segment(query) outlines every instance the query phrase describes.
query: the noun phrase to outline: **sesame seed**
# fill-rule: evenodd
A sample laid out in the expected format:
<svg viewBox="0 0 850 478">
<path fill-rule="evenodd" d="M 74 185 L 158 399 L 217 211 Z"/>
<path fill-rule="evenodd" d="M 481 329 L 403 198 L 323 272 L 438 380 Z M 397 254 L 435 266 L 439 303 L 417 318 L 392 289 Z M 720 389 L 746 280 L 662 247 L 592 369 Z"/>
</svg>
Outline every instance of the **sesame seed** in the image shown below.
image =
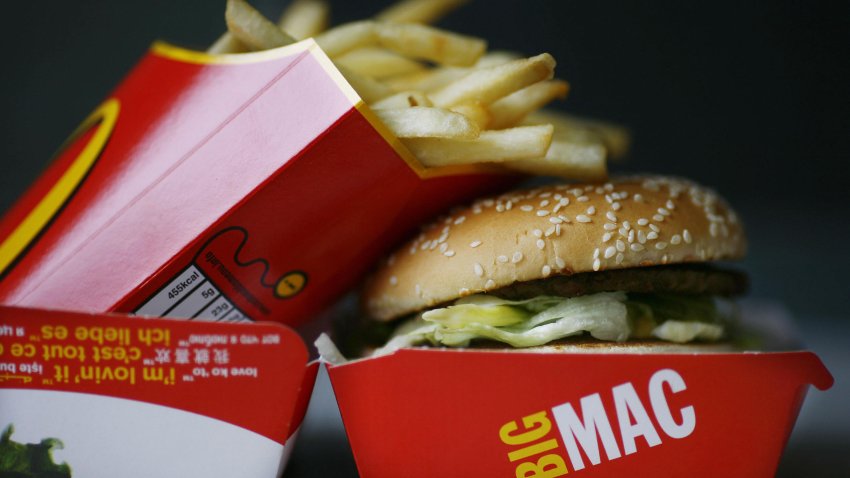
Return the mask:
<svg viewBox="0 0 850 478">
<path fill-rule="evenodd" d="M 624 252 L 625 250 L 625 243 L 621 240 L 618 239 L 616 242 L 616 247 L 619 252 Z"/>
<path fill-rule="evenodd" d="M 428 249 L 431 250 L 432 250 L 436 249 L 439 244 L 439 242 L 435 240 L 436 241 L 432 241 Z"/>
<path fill-rule="evenodd" d="M 604 196 L 607 202 L 610 204 L 614 202 L 614 198 L 609 194 L 605 194 L 605 196 Z"/>
<path fill-rule="evenodd" d="M 649 224 L 649 221 L 645 218 L 640 218 L 639 220 L 638 218 L 637 224 L 641 226 L 645 226 Z"/>
<path fill-rule="evenodd" d="M 559 217 L 563 222 L 568 223 L 570 222 L 570 220 L 567 216 L 563 215 L 558 215 L 558 219 Z"/>
<path fill-rule="evenodd" d="M 470 292 L 468 288 L 460 288 L 459 291 L 459 295 L 464 295 L 469 293 Z"/>
<path fill-rule="evenodd" d="M 652 231 L 657 233 L 660 232 L 660 228 L 657 225 L 649 223 L 649 227 Z"/>
<path fill-rule="evenodd" d="M 668 199 L 666 203 L 666 208 L 669 210 L 674 210 L 675 208 L 673 201 Z"/>
<path fill-rule="evenodd" d="M 659 222 L 663 222 L 665 217 L 660 214 L 656 214 L 652 217 L 655 221 Z"/>
<path fill-rule="evenodd" d="M 443 253 L 447 257 L 452 257 L 455 255 L 455 251 L 453 250 L 449 250 Z"/>
<path fill-rule="evenodd" d="M 645 233 L 642 230 L 637 232 L 637 236 L 638 242 L 642 244 L 646 243 L 647 238 Z"/>
<path fill-rule="evenodd" d="M 530 212 L 534 210 L 533 206 L 529 205 L 524 205 L 520 207 L 521 210 L 525 212 Z"/>
<path fill-rule="evenodd" d="M 465 221 L 466 217 L 465 216 L 461 216 L 456 219 L 455 219 L 454 223 L 455 225 L 459 225 L 463 223 Z"/>
<path fill-rule="evenodd" d="M 666 254 L 664 254 L 661 259 L 662 264 L 667 264 L 669 260 L 669 256 Z"/>
<path fill-rule="evenodd" d="M 598 258 L 600 254 L 600 250 L 599 248 L 595 248 L 593 255 L 594 260 L 595 259 Z"/>
<path fill-rule="evenodd" d="M 472 242 L 468 245 L 472 248 L 475 248 L 481 245 L 482 243 L 483 242 L 477 240 Z"/>
<path fill-rule="evenodd" d="M 560 257 L 556 256 L 555 258 L 555 262 L 558 268 L 560 269 L 564 269 L 566 266 L 566 264 L 564 260 Z"/>
<path fill-rule="evenodd" d="M 665 242 L 659 242 L 655 244 L 655 248 L 659 250 L 662 250 L 666 248 L 667 247 L 667 243 Z"/>
<path fill-rule="evenodd" d="M 621 227 L 618 231 L 621 236 L 625 237 L 627 236 L 629 231 L 627 230 L 623 227 Z"/>
<path fill-rule="evenodd" d="M 627 238 L 628 240 L 628 242 L 633 243 L 635 239 L 635 230 L 630 230 Z"/>
<path fill-rule="evenodd" d="M 542 239 L 538 239 L 536 243 L 536 246 L 541 250 L 545 248 L 545 243 Z"/>
<path fill-rule="evenodd" d="M 629 230 L 631 229 L 631 225 L 629 221 L 624 221 L 622 224 L 623 228 L 628 231 Z"/>
<path fill-rule="evenodd" d="M 569 198 L 564 197 L 559 200 L 559 205 L 564 207 L 569 205 L 570 203 L 570 202 Z"/>
<path fill-rule="evenodd" d="M 638 193 L 633 196 L 633 200 L 639 202 L 643 200 L 643 196 L 640 194 Z"/>
<path fill-rule="evenodd" d="M 616 253 L 616 248 L 612 246 L 608 246 L 605 251 L 604 256 L 605 259 L 609 259 L 615 255 Z"/>
<path fill-rule="evenodd" d="M 394 286 L 398 284 L 398 280 L 396 276 L 391 276 L 389 279 L 389 283 Z"/>
<path fill-rule="evenodd" d="M 692 237 L 690 233 L 686 228 L 683 232 L 683 238 L 685 242 L 685 243 L 690 244 L 692 241 Z"/>
<path fill-rule="evenodd" d="M 544 217 L 550 214 L 551 213 L 547 210 L 538 210 L 535 214 L 539 217 Z"/>
<path fill-rule="evenodd" d="M 544 236 L 547 237 L 551 236 L 552 235 L 556 232 L 556 228 L 555 226 L 551 226 L 545 231 Z"/>
<path fill-rule="evenodd" d="M 480 277 L 483 277 L 484 273 L 483 267 L 478 263 L 477 262 L 473 264 L 473 270 L 476 275 Z"/>
<path fill-rule="evenodd" d="M 595 189 L 595 193 L 600 195 L 604 193 L 605 191 L 602 187 L 598 187 Z"/>
<path fill-rule="evenodd" d="M 505 209 L 507 210 L 511 210 L 513 206 L 512 200 L 511 202 L 509 199 L 505 205 Z"/>
<path fill-rule="evenodd" d="M 547 198 L 552 196 L 552 193 L 550 192 L 544 192 L 540 194 L 539 197 L 543 198 Z"/>
<path fill-rule="evenodd" d="M 622 253 L 618 253 L 616 257 L 616 264 L 620 264 L 623 262 L 624 256 Z"/>
<path fill-rule="evenodd" d="M 587 223 L 591 222 L 591 220 L 588 216 L 581 214 L 577 216 L 576 215 L 576 220 L 581 223 Z"/>
<path fill-rule="evenodd" d="M 550 223 L 555 224 L 559 224 L 563 222 L 563 220 L 557 217 L 550 217 L 549 220 Z"/>
<path fill-rule="evenodd" d="M 538 238 L 542 237 L 543 233 L 541 229 L 534 229 L 532 232 L 533 235 Z"/>
<path fill-rule="evenodd" d="M 473 206 L 473 213 L 475 214 L 479 214 L 483 211 L 482 210 L 479 206 L 475 206 L 474 208 Z"/>
<path fill-rule="evenodd" d="M 589 206 L 586 211 L 587 215 L 594 215 L 596 211 L 596 210 L 594 206 Z"/>
<path fill-rule="evenodd" d="M 549 200 L 544 200 L 539 203 L 539 207 L 543 208 L 544 207 L 548 206 L 550 202 Z"/>
<path fill-rule="evenodd" d="M 521 252 L 517 251 L 512 255 L 511 261 L 513 262 L 511 263 L 516 263 L 520 262 L 523 258 L 523 254 Z"/>
<path fill-rule="evenodd" d="M 501 263 L 507 263 L 508 261 L 508 257 L 504 255 L 500 255 L 497 257 L 497 261 Z"/>
<path fill-rule="evenodd" d="M 501 204 L 497 204 L 496 209 L 497 212 L 504 212 L 505 210 L 504 206 Z"/>
<path fill-rule="evenodd" d="M 619 211 L 621 208 L 621 204 L 618 202 L 614 202 L 611 206 L 614 211 Z"/>
<path fill-rule="evenodd" d="M 603 228 L 607 231 L 611 231 L 617 229 L 617 228 L 616 224 L 609 223 L 605 223 L 603 226 Z"/>
<path fill-rule="evenodd" d="M 617 217 L 613 212 L 609 211 L 606 213 L 606 217 L 612 222 L 616 223 L 617 221 Z"/>
<path fill-rule="evenodd" d="M 603 234 L 602 239 L 603 242 L 607 242 L 612 238 L 612 234 L 611 232 L 607 232 Z"/>
<path fill-rule="evenodd" d="M 719 229 L 718 223 L 714 222 L 713 221 L 710 225 L 709 230 L 710 234 L 712 237 L 716 237 L 718 235 Z"/>
<path fill-rule="evenodd" d="M 601 262 L 599 258 L 595 258 L 593 262 L 593 269 L 594 271 L 598 271 L 599 270 L 601 266 Z"/>
<path fill-rule="evenodd" d="M 554 208 L 553 209 L 553 214 L 557 214 L 562 208 L 563 207 L 559 204 L 556 204 Z"/>
<path fill-rule="evenodd" d="M 644 246 L 638 243 L 633 243 L 632 245 L 631 243 L 630 249 L 635 252 L 639 252 L 644 250 L 645 249 Z"/>
<path fill-rule="evenodd" d="M 657 233 L 654 231 L 650 231 L 646 236 L 647 239 L 650 240 L 654 240 L 658 238 L 658 233 Z"/>
<path fill-rule="evenodd" d="M 561 232 L 561 225 L 559 224 L 555 226 L 556 231 L 556 235 L 559 236 L 560 236 Z"/>
<path fill-rule="evenodd" d="M 496 288 L 495 287 L 495 283 L 492 279 L 488 279 L 485 284 L 485 288 L 488 289 Z"/>
<path fill-rule="evenodd" d="M 581 202 L 585 202 L 589 201 L 589 198 L 587 196 L 583 195 L 578 197 L 577 196 L 577 201 Z"/>
<path fill-rule="evenodd" d="M 673 235 L 670 241 L 671 244 L 676 245 L 681 243 L 681 236 L 678 234 L 674 234 L 676 235 Z"/>
<path fill-rule="evenodd" d="M 670 214 L 670 213 L 667 209 L 663 208 L 658 208 L 658 213 L 664 216 L 669 216 Z"/>
<path fill-rule="evenodd" d="M 439 248 L 439 251 L 442 253 L 446 252 L 448 249 L 448 244 L 446 243 L 442 243 Z"/>
<path fill-rule="evenodd" d="M 548 277 L 551 273 L 551 267 L 548 265 L 544 265 L 542 268 L 541 272 L 543 276 L 544 277 Z"/>
</svg>

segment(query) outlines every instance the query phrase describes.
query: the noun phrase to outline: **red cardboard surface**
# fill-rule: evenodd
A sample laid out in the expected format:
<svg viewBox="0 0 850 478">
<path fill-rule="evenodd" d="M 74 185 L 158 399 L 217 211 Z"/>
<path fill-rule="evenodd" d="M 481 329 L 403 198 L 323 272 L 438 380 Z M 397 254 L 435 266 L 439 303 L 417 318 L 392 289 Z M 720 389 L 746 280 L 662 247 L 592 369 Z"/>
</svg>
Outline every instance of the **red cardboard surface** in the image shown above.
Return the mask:
<svg viewBox="0 0 850 478">
<path fill-rule="evenodd" d="M 214 56 L 157 44 L 69 141 L 46 172 L 0 223 L 0 305 L 99 312 L 107 311 L 231 321 L 271 320 L 297 326 L 353 285 L 380 254 L 421 221 L 454 203 L 504 185 L 514 179 L 473 168 L 425 170 L 375 119 L 311 39 L 291 46 L 253 54 Z"/>
<path fill-rule="evenodd" d="M 304 415 L 317 370 L 317 364 L 307 365 L 307 350 L 300 337 L 290 329 L 274 323 L 242 324 L 222 324 L 156 319 L 143 320 L 117 316 L 0 307 L 0 428 L 12 424 L 23 434 L 55 434 L 64 440 L 73 465 L 88 467 L 99 476 L 118 465 L 121 476 L 172 476 L 179 467 L 174 463 L 174 445 L 187 446 L 189 437 L 202 441 L 200 447 L 190 446 L 187 456 L 222 460 L 222 466 L 234 466 L 252 458 L 260 462 L 248 465 L 243 476 L 272 477 L 278 472 Z M 144 463 L 144 473 L 122 460 L 89 463 L 88 454 L 143 455 L 154 457 Z M 240 439 L 239 450 L 243 457 L 226 457 L 232 451 L 227 442 Z M 142 450 L 132 447 L 133 438 L 148 437 Z M 96 448 L 77 433 L 96 436 L 99 444 Z M 29 402 L 44 403 L 33 409 Z"/>
<path fill-rule="evenodd" d="M 807 352 L 715 354 L 602 354 L 537 354 L 533 353 L 429 350 L 401 350 L 392 355 L 328 368 L 359 470 L 363 476 L 378 477 L 489 476 L 552 477 L 581 472 L 581 476 L 619 476 L 772 477 L 810 383 L 823 390 L 831 387 L 833 378 L 814 354 Z"/>
</svg>

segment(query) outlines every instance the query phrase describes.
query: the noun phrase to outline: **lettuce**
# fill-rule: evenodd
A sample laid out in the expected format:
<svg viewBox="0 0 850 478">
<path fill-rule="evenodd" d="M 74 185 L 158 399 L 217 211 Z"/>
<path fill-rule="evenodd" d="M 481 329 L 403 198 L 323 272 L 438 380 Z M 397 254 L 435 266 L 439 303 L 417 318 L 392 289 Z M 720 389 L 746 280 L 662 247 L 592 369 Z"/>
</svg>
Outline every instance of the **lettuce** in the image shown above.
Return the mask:
<svg viewBox="0 0 850 478">
<path fill-rule="evenodd" d="M 41 478 L 62 478 L 71 477 L 71 469 L 66 463 L 56 464 L 53 460 L 52 453 L 53 449 L 62 449 L 63 445 L 60 440 L 53 438 L 45 438 L 38 444 L 22 444 L 11 440 L 11 436 L 14 432 L 13 424 L 9 424 L 0 435 L 0 477 Z"/>
<path fill-rule="evenodd" d="M 459 299 L 454 304 L 425 312 L 401 326 L 387 344 L 376 353 L 380 355 L 402 348 L 424 343 L 453 347 L 466 347 L 475 339 L 495 340 L 515 347 L 534 347 L 567 337 L 587 333 L 599 340 L 620 342 L 633 338 L 656 338 L 673 342 L 684 343 L 696 340 L 720 340 L 725 332 L 724 323 L 730 319 L 719 312 L 715 299 L 710 297 L 669 294 L 628 294 L 624 292 L 606 292 L 571 298 L 543 296 L 525 300 L 513 301 L 482 294 Z"/>
</svg>

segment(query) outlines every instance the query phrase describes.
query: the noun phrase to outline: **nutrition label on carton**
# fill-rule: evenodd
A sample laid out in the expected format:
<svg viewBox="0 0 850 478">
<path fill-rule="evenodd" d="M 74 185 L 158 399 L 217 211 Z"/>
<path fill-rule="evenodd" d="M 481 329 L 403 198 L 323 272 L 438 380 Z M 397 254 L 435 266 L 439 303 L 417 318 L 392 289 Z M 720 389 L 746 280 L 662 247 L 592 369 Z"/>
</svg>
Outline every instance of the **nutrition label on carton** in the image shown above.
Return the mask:
<svg viewBox="0 0 850 478">
<path fill-rule="evenodd" d="M 248 322 L 252 320 L 221 292 L 198 267 L 193 264 L 182 271 L 145 303 L 133 312 L 134 314 L 157 317 L 167 317 L 226 322 Z"/>
</svg>

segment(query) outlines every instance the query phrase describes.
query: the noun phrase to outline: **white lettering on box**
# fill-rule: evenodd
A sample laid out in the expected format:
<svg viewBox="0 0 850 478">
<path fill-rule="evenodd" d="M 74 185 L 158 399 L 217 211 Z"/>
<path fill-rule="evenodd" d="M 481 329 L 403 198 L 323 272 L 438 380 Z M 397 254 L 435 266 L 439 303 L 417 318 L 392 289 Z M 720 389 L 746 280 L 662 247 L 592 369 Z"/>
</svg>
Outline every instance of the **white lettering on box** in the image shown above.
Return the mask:
<svg viewBox="0 0 850 478">
<path fill-rule="evenodd" d="M 624 454 L 628 455 L 636 452 L 635 439 L 642 435 L 651 447 L 661 444 L 661 440 L 632 384 L 627 382 L 612 389 L 617 416 L 619 423 Z M 632 416 L 636 422 L 632 424 Z"/>
<path fill-rule="evenodd" d="M 687 437 L 694 431 L 696 423 L 695 411 L 693 406 L 687 406 L 680 409 L 680 413 L 682 417 L 682 423 L 678 425 L 672 416 L 667 399 L 664 393 L 663 384 L 667 383 L 670 387 L 672 393 L 678 393 L 686 389 L 684 380 L 679 373 L 671 369 L 663 369 L 653 374 L 649 382 L 649 393 L 651 405 L 656 418 L 663 431 L 672 438 L 679 439 Z"/>
<path fill-rule="evenodd" d="M 593 465 L 599 464 L 601 460 L 597 442 L 601 438 L 604 449 L 609 460 L 619 458 L 621 454 L 614 436 L 599 393 L 595 393 L 584 397 L 580 400 L 583 422 L 578 417 L 572 405 L 567 403 L 552 408 L 554 418 L 560 432 L 574 470 L 584 469 L 584 464 L 576 442 L 580 445 Z"/>
</svg>

